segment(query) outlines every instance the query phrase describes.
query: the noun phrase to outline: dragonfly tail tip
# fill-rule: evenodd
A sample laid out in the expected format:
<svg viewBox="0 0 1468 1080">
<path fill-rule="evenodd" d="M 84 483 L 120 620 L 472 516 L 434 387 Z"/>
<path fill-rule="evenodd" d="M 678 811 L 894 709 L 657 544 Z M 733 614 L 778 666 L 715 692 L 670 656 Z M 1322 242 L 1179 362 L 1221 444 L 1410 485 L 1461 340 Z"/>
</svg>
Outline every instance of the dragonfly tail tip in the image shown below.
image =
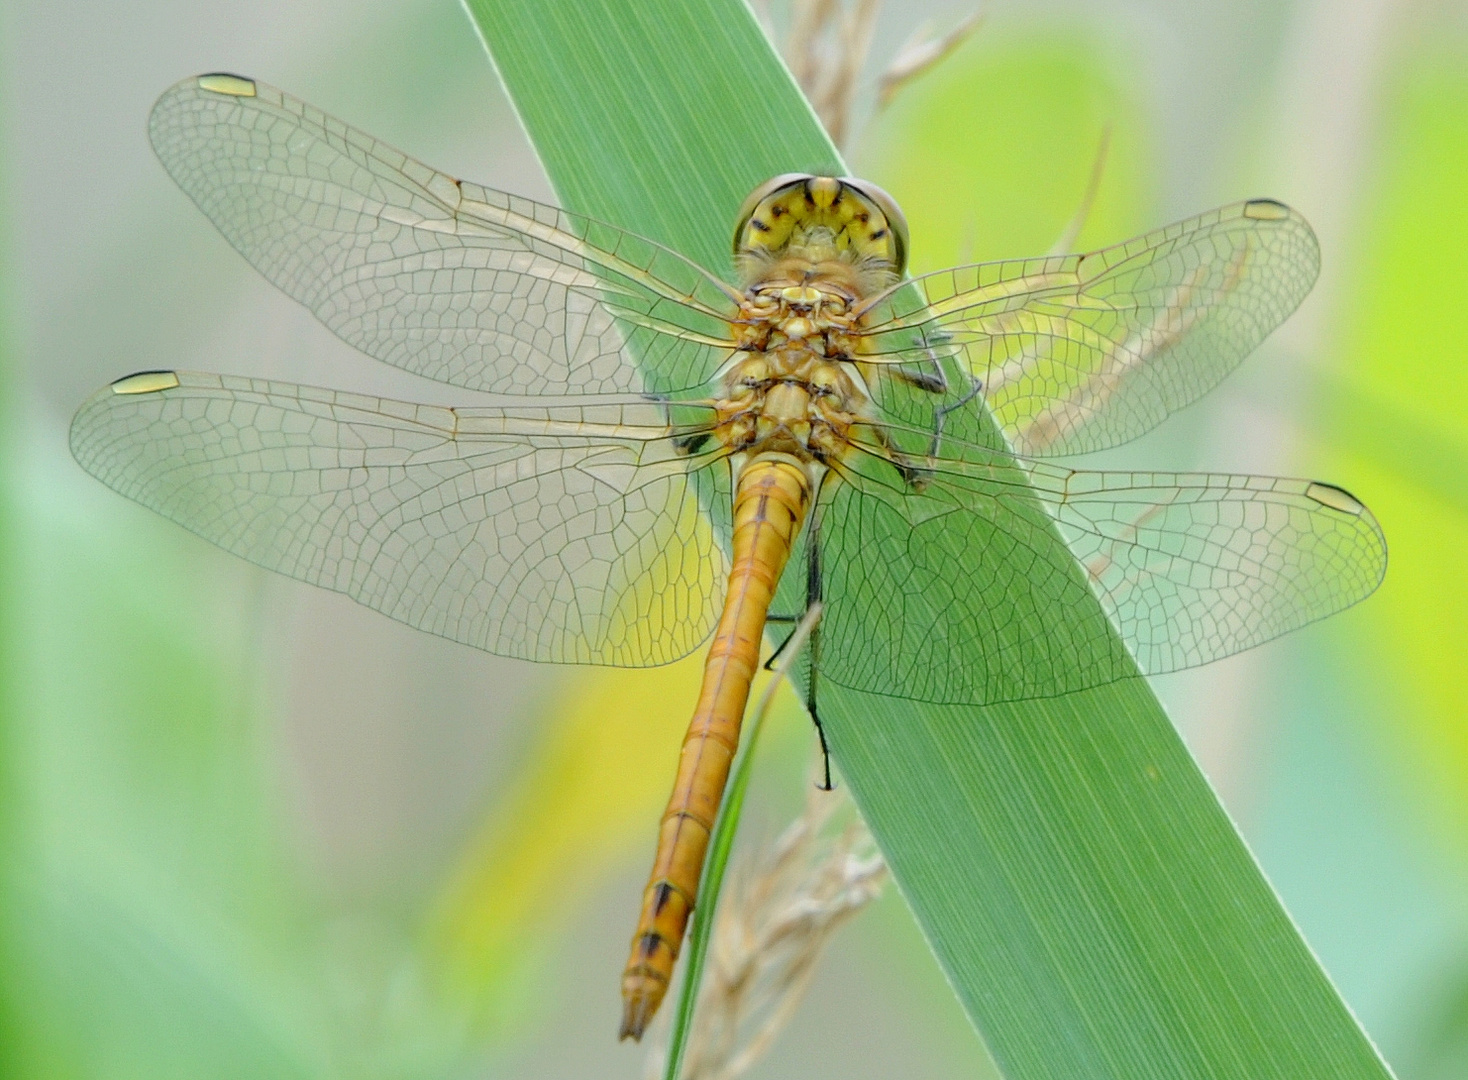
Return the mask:
<svg viewBox="0 0 1468 1080">
<path fill-rule="evenodd" d="M 624 1010 L 619 1035 L 619 1042 L 631 1038 L 635 1043 L 640 1040 L 656 1006 L 645 997 L 630 997 L 624 1001 Z"/>
</svg>

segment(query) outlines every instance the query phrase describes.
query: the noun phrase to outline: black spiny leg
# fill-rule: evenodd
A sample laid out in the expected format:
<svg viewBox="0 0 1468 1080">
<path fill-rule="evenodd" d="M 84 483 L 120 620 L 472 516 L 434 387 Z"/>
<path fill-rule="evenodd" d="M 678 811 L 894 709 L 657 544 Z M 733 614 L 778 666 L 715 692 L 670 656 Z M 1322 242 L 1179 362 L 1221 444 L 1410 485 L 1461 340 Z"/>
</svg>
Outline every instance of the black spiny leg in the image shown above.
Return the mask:
<svg viewBox="0 0 1468 1080">
<path fill-rule="evenodd" d="M 823 760 L 823 781 L 819 788 L 826 791 L 833 790 L 829 749 L 817 707 L 817 689 L 821 624 L 818 620 L 811 629 L 809 636 L 809 650 L 810 664 L 806 700 L 806 706 L 817 733 Z M 814 605 L 822 602 L 822 580 L 820 560 L 819 501 L 812 509 L 807 541 L 807 612 Z"/>
<path fill-rule="evenodd" d="M 925 392 L 945 394 L 949 387 L 947 378 L 937 357 L 930 352 L 924 363 L 932 365 L 932 370 L 916 369 L 903 365 L 894 365 L 890 370 L 893 376 Z"/>
<path fill-rule="evenodd" d="M 950 385 L 938 350 L 950 350 L 950 335 L 944 331 L 935 332 L 930 340 L 927 330 L 922 330 L 921 335 L 925 353 L 921 368 L 915 369 L 901 364 L 890 369 L 894 376 L 921 390 L 942 395 L 948 392 Z"/>
<path fill-rule="evenodd" d="M 917 388 L 945 396 L 950 388 L 940 353 L 945 347 L 951 348 L 950 337 L 945 333 L 939 333 L 930 341 L 924 336 L 924 343 L 927 347 L 926 362 L 931 365 L 932 371 L 915 371 L 902 367 L 894 369 L 897 376 Z M 951 403 L 935 408 L 933 435 L 928 454 L 930 459 L 938 457 L 943 432 L 949 415 L 966 406 L 981 392 L 983 384 L 980 379 L 969 376 L 969 387 L 962 397 Z"/>
<path fill-rule="evenodd" d="M 930 340 L 924 333 L 925 362 L 932 370 L 914 369 L 901 364 L 887 369 L 890 375 L 920 390 L 946 396 L 951 387 L 943 366 L 943 356 L 952 355 L 950 335 L 941 331 Z M 959 400 L 934 408 L 933 433 L 926 456 L 930 462 L 937 458 L 948 416 L 971 403 L 981 392 L 983 384 L 980 379 L 970 376 L 968 389 Z M 894 453 L 892 460 L 902 474 L 905 483 L 920 490 L 931 478 L 933 470 L 912 464 L 903 456 Z"/>
<path fill-rule="evenodd" d="M 702 450 L 712 437 L 711 433 L 704 431 L 696 431 L 676 436 L 673 441 L 673 446 L 676 452 L 683 456 L 692 456 Z"/>
<path fill-rule="evenodd" d="M 773 651 L 771 655 L 762 666 L 763 670 L 773 672 L 784 652 L 794 636 L 793 629 Z M 801 621 L 804 615 L 781 615 L 771 614 L 766 617 L 766 624 L 782 624 L 794 626 Z"/>
</svg>

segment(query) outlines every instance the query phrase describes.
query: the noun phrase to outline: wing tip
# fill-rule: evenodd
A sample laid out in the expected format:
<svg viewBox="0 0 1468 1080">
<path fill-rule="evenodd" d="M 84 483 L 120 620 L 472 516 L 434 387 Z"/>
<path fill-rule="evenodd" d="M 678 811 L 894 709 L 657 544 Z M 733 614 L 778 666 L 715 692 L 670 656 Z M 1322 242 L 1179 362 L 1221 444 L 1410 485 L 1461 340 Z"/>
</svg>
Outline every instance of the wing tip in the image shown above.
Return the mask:
<svg viewBox="0 0 1468 1080">
<path fill-rule="evenodd" d="M 197 102 L 206 97 L 219 97 L 239 100 L 259 97 L 261 89 L 270 90 L 250 78 L 226 72 L 212 72 L 187 77 L 166 89 L 155 102 L 149 114 L 148 128 L 150 141 L 169 172 L 174 173 L 166 147 L 160 143 L 160 136 L 179 122 L 178 112 L 189 112 L 189 102 Z"/>
<path fill-rule="evenodd" d="M 1298 233 L 1303 233 L 1305 241 L 1311 249 L 1314 272 L 1309 279 L 1311 286 L 1319 273 L 1319 242 L 1311 225 L 1299 211 L 1281 201 L 1266 197 L 1260 197 L 1247 200 L 1237 205 L 1240 216 L 1246 219 L 1294 230 Z"/>
<path fill-rule="evenodd" d="M 1373 594 L 1385 579 L 1389 561 L 1389 546 L 1380 522 L 1365 504 L 1348 491 L 1334 484 L 1312 480 L 1303 482 L 1303 496 L 1345 519 L 1351 532 L 1353 549 L 1360 557 L 1358 568 L 1361 572 L 1362 588 L 1336 607 L 1307 621 L 1313 622 L 1353 606 Z"/>
</svg>

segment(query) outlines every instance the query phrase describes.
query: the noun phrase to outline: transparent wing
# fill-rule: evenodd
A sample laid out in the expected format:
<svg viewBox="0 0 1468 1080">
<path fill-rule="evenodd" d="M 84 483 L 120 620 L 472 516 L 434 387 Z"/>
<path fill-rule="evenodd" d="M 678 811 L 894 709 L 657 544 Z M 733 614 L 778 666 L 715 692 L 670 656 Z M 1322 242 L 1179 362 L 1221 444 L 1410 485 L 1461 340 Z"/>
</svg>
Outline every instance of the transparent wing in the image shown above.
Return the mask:
<svg viewBox="0 0 1468 1080">
<path fill-rule="evenodd" d="M 95 395 L 78 411 L 71 428 L 72 452 L 85 469 L 121 493 L 259 565 L 342 593 L 409 625 L 502 655 L 545 661 L 638 666 L 670 662 L 695 649 L 715 625 L 726 560 L 700 504 L 699 475 L 716 473 L 681 454 L 656 416 L 623 407 L 536 409 L 446 409 L 258 380 L 183 372 L 132 375 Z"/>
<path fill-rule="evenodd" d="M 1386 549 L 1381 530 L 1367 509 L 1340 488 L 1310 481 L 1239 475 L 1077 472 L 1032 462 L 1024 474 L 1001 458 L 970 447 L 970 460 L 940 463 L 921 492 L 907 486 L 886 462 L 854 460 L 844 483 L 835 486 L 822 519 L 825 589 L 821 665 L 824 676 L 859 689 L 942 702 L 981 703 L 1060 695 L 1132 675 L 1122 641 L 1147 675 L 1177 670 L 1231 655 L 1345 608 L 1372 592 L 1385 571 Z M 1057 521 L 1079 562 L 1053 540 Z"/>
<path fill-rule="evenodd" d="M 1145 674 L 1157 674 L 1199 665 L 1252 647 L 1349 607 L 1376 590 L 1386 570 L 1386 543 L 1378 523 L 1362 503 L 1342 489 L 1316 481 L 1233 474 L 1078 472 L 1035 476 L 1064 533 Z"/>
<path fill-rule="evenodd" d="M 1268 199 L 1230 205 L 1090 254 L 979 264 L 918 277 L 928 305 L 871 326 L 868 339 L 878 356 L 892 362 L 917 363 L 934 353 L 960 356 L 971 374 L 982 382 L 983 397 L 1017 452 L 1032 456 L 1075 454 L 1108 448 L 1138 436 L 1211 389 L 1299 305 L 1319 273 L 1319 249 L 1309 225 L 1295 211 Z"/>
<path fill-rule="evenodd" d="M 828 485 L 820 520 L 823 613 L 819 657 L 820 676 L 857 690 L 934 702 L 982 704 L 1057 695 L 1113 681 L 1130 673 L 1124 648 L 1091 595 L 1083 570 L 1054 536 L 1054 525 L 1013 469 L 960 485 L 932 480 L 922 492 L 910 489 L 882 463 L 848 459 L 840 484 Z"/>
<path fill-rule="evenodd" d="M 379 360 L 452 385 L 507 394 L 637 393 L 645 383 L 623 351 L 627 344 L 656 374 L 654 390 L 678 389 L 703 382 L 729 352 L 722 315 L 734 308 L 725 288 L 699 267 L 650 241 L 542 204 L 462 182 L 430 168 L 272 87 L 234 76 L 215 75 L 186 79 L 161 96 L 150 117 L 150 138 L 166 170 L 227 238 L 265 277 L 308 308 L 342 339 Z"/>
</svg>

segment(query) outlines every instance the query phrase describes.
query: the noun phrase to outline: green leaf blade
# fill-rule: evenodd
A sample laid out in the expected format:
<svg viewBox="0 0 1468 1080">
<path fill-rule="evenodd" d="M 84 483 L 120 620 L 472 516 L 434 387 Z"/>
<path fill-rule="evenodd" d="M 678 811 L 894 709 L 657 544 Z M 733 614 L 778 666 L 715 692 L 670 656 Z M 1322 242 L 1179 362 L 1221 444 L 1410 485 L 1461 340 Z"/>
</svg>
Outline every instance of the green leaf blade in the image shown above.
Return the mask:
<svg viewBox="0 0 1468 1080">
<path fill-rule="evenodd" d="M 1306 948 L 1146 684 L 1130 680 L 1075 696 L 978 709 L 936 706 L 822 685 L 823 719 L 838 763 L 942 966 L 1008 1078 L 1364 1078 L 1390 1075 Z M 745 6 L 730 0 L 649 0 L 632 6 L 610 2 L 465 0 L 557 189 L 568 208 L 635 229 L 725 274 L 734 213 L 749 189 L 776 172 L 845 170 Z"/>
</svg>

